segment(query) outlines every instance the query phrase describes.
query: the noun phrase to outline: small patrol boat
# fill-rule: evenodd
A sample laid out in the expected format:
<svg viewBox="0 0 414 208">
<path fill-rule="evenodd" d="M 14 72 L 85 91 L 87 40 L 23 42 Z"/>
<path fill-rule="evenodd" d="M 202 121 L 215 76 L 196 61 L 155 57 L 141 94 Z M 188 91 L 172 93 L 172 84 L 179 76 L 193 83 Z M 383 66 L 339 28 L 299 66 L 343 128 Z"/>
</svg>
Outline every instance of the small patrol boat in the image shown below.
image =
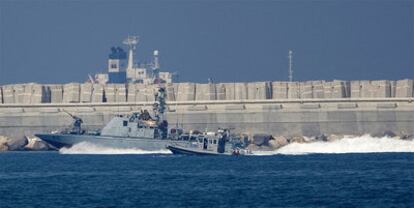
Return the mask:
<svg viewBox="0 0 414 208">
<path fill-rule="evenodd" d="M 230 138 L 230 134 L 229 130 L 225 129 L 220 129 L 215 133 L 207 133 L 200 135 L 193 141 L 189 141 L 185 144 L 180 143 L 182 144 L 174 143 L 166 147 L 174 154 L 195 155 L 246 155 L 252 154 L 249 150 L 240 147 L 236 147 L 235 143 L 232 143 L 232 139 Z"/>
<path fill-rule="evenodd" d="M 175 144 L 186 143 L 193 138 L 184 138 L 177 134 L 177 129 L 172 129 L 168 130 L 168 122 L 164 119 L 165 101 L 165 89 L 161 87 L 154 97 L 156 101 L 153 106 L 153 116 L 146 110 L 139 112 L 135 112 L 126 116 L 115 116 L 103 129 L 96 131 L 87 131 L 82 128 L 83 121 L 81 118 L 66 112 L 74 121 L 71 127 L 65 130 L 49 133 L 40 133 L 34 135 L 57 148 L 70 147 L 81 142 L 85 142 L 104 147 L 126 149 L 136 149 L 152 151 L 161 150 L 165 149 L 167 146 L 173 143 Z"/>
</svg>

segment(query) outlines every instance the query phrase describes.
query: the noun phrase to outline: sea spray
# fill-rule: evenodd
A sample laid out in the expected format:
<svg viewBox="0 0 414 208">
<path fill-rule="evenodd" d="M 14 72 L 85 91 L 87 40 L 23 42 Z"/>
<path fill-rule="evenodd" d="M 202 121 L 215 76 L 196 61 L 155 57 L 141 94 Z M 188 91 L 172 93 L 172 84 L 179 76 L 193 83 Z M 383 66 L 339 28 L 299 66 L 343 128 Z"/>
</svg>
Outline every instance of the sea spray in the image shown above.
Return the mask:
<svg viewBox="0 0 414 208">
<path fill-rule="evenodd" d="M 164 150 L 150 151 L 138 149 L 130 148 L 129 149 L 113 148 L 99 146 L 91 143 L 86 142 L 83 142 L 76 144 L 71 147 L 67 148 L 65 147 L 60 149 L 59 152 L 61 154 L 98 154 L 109 155 L 128 154 L 170 154 L 172 153 L 168 150 Z"/>
<path fill-rule="evenodd" d="M 373 137 L 369 135 L 362 135 L 364 136 L 351 137 L 347 136 L 342 139 L 329 142 L 325 142 L 321 141 L 306 143 L 292 143 L 278 149 L 274 151 L 261 151 L 253 152 L 254 155 L 265 155 L 284 154 L 291 155 L 310 154 L 314 153 L 327 154 L 355 153 L 370 153 L 393 152 L 414 152 L 414 141 L 402 140 L 397 138 L 385 137 L 377 138 L 379 137 Z"/>
</svg>

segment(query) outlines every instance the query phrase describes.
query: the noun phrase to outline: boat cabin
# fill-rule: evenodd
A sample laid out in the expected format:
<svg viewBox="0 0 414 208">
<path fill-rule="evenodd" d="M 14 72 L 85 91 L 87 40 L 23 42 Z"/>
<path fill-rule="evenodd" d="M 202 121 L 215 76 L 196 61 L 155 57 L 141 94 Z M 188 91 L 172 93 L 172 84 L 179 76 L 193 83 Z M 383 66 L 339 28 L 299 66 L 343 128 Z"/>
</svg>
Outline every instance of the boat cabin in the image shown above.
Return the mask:
<svg viewBox="0 0 414 208">
<path fill-rule="evenodd" d="M 226 138 L 222 136 L 217 137 L 215 136 L 211 136 L 205 135 L 207 136 L 199 137 L 197 141 L 198 143 L 198 148 L 201 150 L 206 151 L 210 151 L 220 153 L 224 153 L 225 151 L 226 142 Z"/>
</svg>

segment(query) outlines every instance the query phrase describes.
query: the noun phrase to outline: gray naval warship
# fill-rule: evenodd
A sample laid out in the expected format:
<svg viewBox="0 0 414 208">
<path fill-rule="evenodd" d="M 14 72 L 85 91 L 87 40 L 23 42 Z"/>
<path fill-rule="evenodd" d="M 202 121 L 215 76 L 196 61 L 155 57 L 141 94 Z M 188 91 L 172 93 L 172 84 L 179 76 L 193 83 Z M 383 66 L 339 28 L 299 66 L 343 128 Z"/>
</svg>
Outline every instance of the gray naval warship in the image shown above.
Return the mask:
<svg viewBox="0 0 414 208">
<path fill-rule="evenodd" d="M 161 87 L 155 95 L 155 101 L 153 105 L 153 116 L 146 110 L 138 112 L 125 116 L 117 116 L 113 118 L 100 130 L 92 132 L 85 131 L 82 127 L 83 120 L 82 119 L 67 112 L 74 120 L 70 128 L 57 132 L 36 134 L 34 135 L 57 148 L 69 147 L 82 142 L 87 142 L 99 146 L 104 147 L 126 149 L 137 149 L 151 151 L 155 151 L 165 149 L 172 144 L 185 145 L 191 137 L 178 135 L 179 130 L 175 129 L 168 130 L 168 123 L 164 118 L 165 104 L 165 89 Z"/>
</svg>

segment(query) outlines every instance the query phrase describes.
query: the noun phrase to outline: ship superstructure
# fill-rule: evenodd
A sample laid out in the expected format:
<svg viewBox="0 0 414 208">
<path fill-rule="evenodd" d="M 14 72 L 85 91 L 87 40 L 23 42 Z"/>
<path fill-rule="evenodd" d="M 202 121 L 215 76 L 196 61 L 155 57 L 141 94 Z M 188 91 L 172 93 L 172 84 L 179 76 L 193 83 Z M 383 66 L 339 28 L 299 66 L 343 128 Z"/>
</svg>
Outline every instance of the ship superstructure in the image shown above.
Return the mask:
<svg viewBox="0 0 414 208">
<path fill-rule="evenodd" d="M 123 48 L 119 46 L 111 48 L 111 52 L 108 57 L 108 62 L 107 73 L 102 73 L 96 74 L 93 81 L 101 84 L 112 83 L 141 83 L 143 84 L 172 83 L 175 81 L 176 74 L 169 72 L 164 72 L 160 71 L 159 50 L 153 50 L 153 56 L 152 60 L 148 63 L 143 63 L 139 64 L 135 62 L 134 56 L 136 48 L 139 42 L 139 37 L 135 36 L 128 36 L 122 43 L 128 47 L 128 53 Z"/>
</svg>

